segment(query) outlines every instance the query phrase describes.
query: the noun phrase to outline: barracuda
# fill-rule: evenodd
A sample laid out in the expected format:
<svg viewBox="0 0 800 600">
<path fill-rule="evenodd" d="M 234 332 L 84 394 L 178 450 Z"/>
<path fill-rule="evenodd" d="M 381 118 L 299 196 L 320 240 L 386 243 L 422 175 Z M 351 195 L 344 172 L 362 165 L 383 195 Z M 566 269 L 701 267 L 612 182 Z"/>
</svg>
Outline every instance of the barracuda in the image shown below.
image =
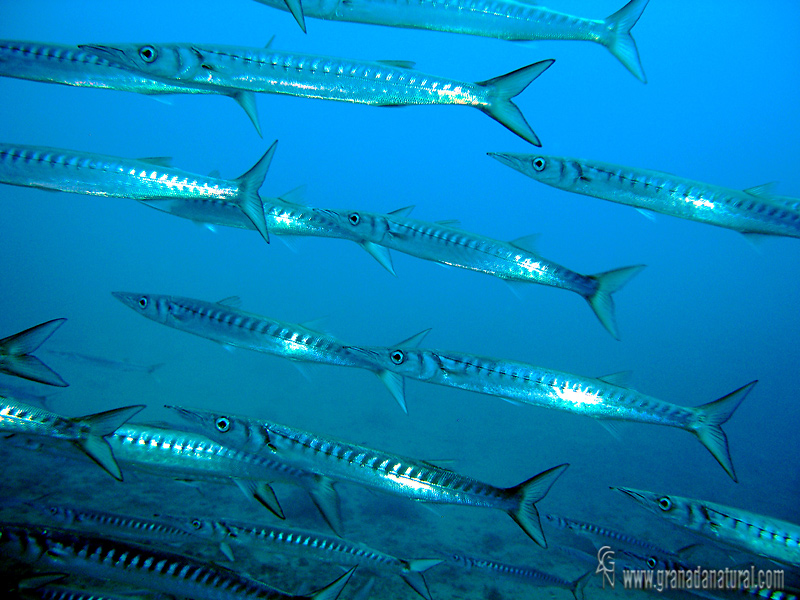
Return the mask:
<svg viewBox="0 0 800 600">
<path fill-rule="evenodd" d="M 547 547 L 535 503 L 544 498 L 555 481 L 569 465 L 561 464 L 513 487 L 501 488 L 490 485 L 423 461 L 408 458 L 321 436 L 264 420 L 172 406 L 167 406 L 205 435 L 246 451 L 263 452 L 271 448 L 278 452 L 282 461 L 336 480 L 351 482 L 397 496 L 429 503 L 462 505 L 497 509 L 507 512 L 531 539 L 541 546 Z"/>
<path fill-rule="evenodd" d="M 224 344 L 279 356 L 292 360 L 366 369 L 376 373 L 406 413 L 401 380 L 386 370 L 376 368 L 372 361 L 365 359 L 363 353 L 353 352 L 335 338 L 301 326 L 274 320 L 242 311 L 225 304 L 173 296 L 120 292 L 112 292 L 113 296 L 142 316 L 171 327 Z"/>
<path fill-rule="evenodd" d="M 201 600 L 242 600 L 252 598 L 263 600 L 302 599 L 335 600 L 351 576 L 354 568 L 324 588 L 307 596 L 290 595 L 224 567 L 208 564 L 192 558 L 160 550 L 88 535 L 79 535 L 59 529 L 5 523 L 0 525 L 0 555 L 15 558 L 45 569 L 129 585 L 141 586 L 153 590 Z"/>
<path fill-rule="evenodd" d="M 635 547 L 640 551 L 644 550 L 668 556 L 676 556 L 672 552 L 663 549 L 649 542 L 635 538 L 627 534 L 609 529 L 595 524 L 579 521 L 556 515 L 546 514 L 544 517 L 546 521 L 562 529 L 568 529 L 577 535 L 583 535 L 594 541 L 602 538 L 627 545 Z"/>
<path fill-rule="evenodd" d="M 133 92 L 148 95 L 183 94 L 209 94 L 228 95 L 242 107 L 261 136 L 254 94 L 241 91 L 216 91 L 149 78 L 124 69 L 106 56 L 101 56 L 76 46 L 40 43 L 28 41 L 0 40 L 0 76 L 80 87 L 85 87 Z"/>
<path fill-rule="evenodd" d="M 604 46 L 640 81 L 647 82 L 636 45 L 630 31 L 648 4 L 648 0 L 632 0 L 618 11 L 604 19 L 588 19 L 559 12 L 526 0 L 421 0 L 414 2 L 403 0 L 256 0 L 271 7 L 291 12 L 302 29 L 306 31 L 304 16 L 327 20 L 355 22 L 397 27 L 433 30 L 517 41 L 540 40 L 576 40 L 596 42 Z"/>
<path fill-rule="evenodd" d="M 207 437 L 180 430 L 149 425 L 132 424 L 121 427 L 108 438 L 108 442 L 120 462 L 128 468 L 171 479 L 235 483 L 246 497 L 256 500 L 281 519 L 285 517 L 276 495 L 270 484 L 274 482 L 292 483 L 305 489 L 329 526 L 337 533 L 342 530 L 339 501 L 331 480 L 308 471 L 294 467 L 273 457 L 240 451 L 217 443 Z"/>
<path fill-rule="evenodd" d="M 112 46 L 86 45 L 79 46 L 96 53 L 141 75 L 184 85 L 217 90 L 271 93 L 380 106 L 431 105 L 462 105 L 476 107 L 528 142 L 540 147 L 539 140 L 512 99 L 519 94 L 555 61 L 545 60 L 486 81 L 471 83 L 425 74 L 411 68 L 411 63 L 400 61 L 372 62 L 275 51 L 271 49 L 228 46 L 208 46 L 200 44 L 128 44 Z"/>
<path fill-rule="evenodd" d="M 26 404 L 12 398 L 0 397 L 0 432 L 11 434 L 31 435 L 71 442 L 117 480 L 122 480 L 122 475 L 111 447 L 105 437 L 111 435 L 128 420 L 143 409 L 145 405 L 136 405 L 80 417 L 64 417 L 52 412 Z"/>
<path fill-rule="evenodd" d="M 274 142 L 262 157 L 248 172 L 233 180 L 195 174 L 166 166 L 161 159 L 153 161 L 129 159 L 46 147 L 0 144 L 0 183 L 43 189 L 107 197 L 129 198 L 141 201 L 168 200 L 199 203 L 218 202 L 236 206 L 269 243 L 269 237 L 262 204 L 258 193 L 267 173 L 278 142 Z"/>
<path fill-rule="evenodd" d="M 711 502 L 620 487 L 611 487 L 673 524 L 727 545 L 795 566 L 800 566 L 800 526 L 774 518 Z"/>
<path fill-rule="evenodd" d="M 792 208 L 791 199 L 772 196 L 769 184 L 740 191 L 682 178 L 663 172 L 628 167 L 602 162 L 552 156 L 525 154 L 488 153 L 500 162 L 538 181 L 559 189 L 602 199 L 642 209 L 730 229 L 749 235 L 766 235 L 800 237 L 800 212 Z"/>
<path fill-rule="evenodd" d="M 529 237 L 511 242 L 502 242 L 440 223 L 434 223 L 408 218 L 411 206 L 384 215 L 357 211 L 319 209 L 336 221 L 340 230 L 349 231 L 366 250 L 378 245 L 427 260 L 489 274 L 511 282 L 535 283 L 564 289 L 577 293 L 587 301 L 601 323 L 612 336 L 619 340 L 612 295 L 643 269 L 644 265 L 627 267 L 594 275 L 583 275 L 544 258 L 536 253 Z"/>
<path fill-rule="evenodd" d="M 730 455 L 726 435 L 720 426 L 726 422 L 756 383 L 752 382 L 717 400 L 697 407 L 684 407 L 666 402 L 620 385 L 625 374 L 615 374 L 600 378 L 591 378 L 557 371 L 524 363 L 478 356 L 459 352 L 420 349 L 416 347 L 428 331 L 426 330 L 391 348 L 351 348 L 355 352 L 361 352 L 377 365 L 402 377 L 492 395 L 511 401 L 603 419 L 616 419 L 674 427 L 692 432 L 710 452 L 733 480 L 737 481 Z"/>
<path fill-rule="evenodd" d="M 335 564 L 377 569 L 399 575 L 414 591 L 427 600 L 432 600 L 423 573 L 441 563 L 443 559 L 420 559 L 404 560 L 376 550 L 362 543 L 354 543 L 340 537 L 336 538 L 305 530 L 273 527 L 228 520 L 195 519 L 179 521 L 181 528 L 192 528 L 210 542 L 220 544 L 224 549 L 228 542 L 244 548 L 252 555 L 292 554 L 304 559 L 309 559 Z M 223 552 L 231 552 L 229 547 Z"/>
<path fill-rule="evenodd" d="M 6 374 L 57 387 L 67 387 L 68 383 L 64 379 L 31 353 L 36 350 L 65 322 L 66 318 L 59 318 L 35 326 L 7 337 L 0 339 L 0 373 Z"/>
</svg>

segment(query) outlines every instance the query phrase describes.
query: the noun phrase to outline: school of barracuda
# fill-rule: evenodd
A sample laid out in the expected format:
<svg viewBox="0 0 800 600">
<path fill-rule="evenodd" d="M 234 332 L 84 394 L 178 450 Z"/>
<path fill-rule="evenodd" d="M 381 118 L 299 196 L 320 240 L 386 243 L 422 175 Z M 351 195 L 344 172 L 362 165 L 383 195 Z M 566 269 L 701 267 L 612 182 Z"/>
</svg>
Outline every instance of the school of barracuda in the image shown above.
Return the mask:
<svg viewBox="0 0 800 600">
<path fill-rule="evenodd" d="M 593 580 L 601 547 L 613 547 L 621 569 L 692 569 L 701 561 L 780 566 L 788 573 L 781 589 L 733 592 L 775 600 L 796 600 L 800 583 L 800 525 L 709 500 L 679 497 L 681 482 L 653 493 L 626 487 L 609 475 L 606 484 L 673 525 L 676 537 L 691 532 L 682 548 L 632 526 L 624 531 L 564 515 L 547 496 L 572 470 L 553 448 L 523 482 L 476 479 L 447 456 L 437 459 L 313 430 L 304 423 L 277 423 L 260 414 L 242 414 L 235 399 L 210 391 L 211 410 L 167 396 L 124 405 L 111 396 L 105 411 L 77 416 L 60 413 L 45 390 L 70 385 L 41 356 L 76 362 L 98 373 L 160 378 L 164 363 L 115 361 L 78 347 L 60 351 L 54 343 L 69 315 L 57 317 L 0 338 L 0 446 L 24 473 L 28 456 L 43 457 L 64 482 L 82 491 L 70 496 L 10 489 L 0 502 L 0 571 L 6 593 L 28 598 L 350 598 L 468 598 L 463 582 L 476 578 L 516 582 L 514 597 L 539 598 L 545 589 L 578 600 L 602 592 Z M 181 170 L 166 158 L 131 158 L 94 153 L 90 138 L 82 148 L 65 149 L 0 139 L 0 183 L 105 198 L 129 198 L 156 210 L 211 227 L 256 230 L 267 244 L 277 236 L 310 236 L 353 241 L 396 277 L 391 251 L 521 284 L 534 283 L 570 291 L 585 299 L 605 332 L 620 341 L 614 296 L 646 267 L 642 264 L 615 265 L 604 273 L 584 274 L 539 255 L 532 236 L 506 242 L 463 230 L 456 221 L 430 222 L 409 217 L 411 204 L 387 213 L 307 204 L 301 188 L 274 198 L 259 194 L 279 146 L 274 140 L 248 171 L 233 180 Z M 474 349 L 419 348 L 429 330 L 379 345 L 333 335 L 310 323 L 299 324 L 242 310 L 239 297 L 198 299 L 162 293 L 107 290 L 115 299 L 146 319 L 220 344 L 306 363 L 351 367 L 376 374 L 402 410 L 380 427 L 388 431 L 414 415 L 423 399 L 406 395 L 406 379 L 471 391 L 509 402 L 593 417 L 606 426 L 620 421 L 679 428 L 695 435 L 729 477 L 728 486 L 738 481 L 733 458 L 749 440 L 729 440 L 722 427 L 757 388 L 757 381 L 739 380 L 715 401 L 688 407 L 631 389 L 628 373 L 593 376 L 563 372 L 543 356 L 538 367 L 510 356 L 491 358 Z M 213 43 L 89 40 L 77 45 L 0 39 L 0 77 L 157 96 L 191 94 L 227 96 L 237 101 L 262 136 L 256 94 L 278 94 L 375 106 L 458 105 L 475 107 L 533 146 L 543 145 L 514 99 L 536 94 L 528 86 L 558 61 L 521 59 L 519 69 L 474 82 L 421 72 L 408 60 L 369 61 L 279 50 Z M 523 0 L 424 0 L 414 3 L 379 0 L 257 0 L 292 15 L 305 33 L 314 36 L 308 18 L 454 33 L 516 41 L 583 40 L 603 45 L 641 83 L 647 82 L 632 31 L 650 0 L 631 0 L 604 20 L 575 16 Z M 558 189 L 759 236 L 800 237 L 800 199 L 775 194 L 771 183 L 739 191 L 648 169 L 535 153 L 487 151 L 489 156 L 535 180 Z M 396 528 L 417 540 L 437 533 L 421 528 L 407 505 L 456 505 L 468 524 L 478 506 L 499 523 L 504 511 L 519 527 L 515 543 L 537 545 L 542 564 L 523 564 L 468 545 L 455 550 L 433 538 L 412 556 L 369 545 L 359 537 L 378 523 L 342 510 L 342 498 L 354 489 L 369 490 L 370 515 L 397 510 Z M 158 514 L 131 503 L 129 512 L 109 511 L 85 490 L 113 483 L 122 496 L 131 485 L 180 498 L 180 512 L 167 502 Z M 293 487 L 303 491 L 316 512 L 298 524 L 291 523 L 297 501 Z M 325 579 L 309 575 L 308 563 L 340 566 Z M 496 464 L 513 463 L 515 456 L 495 455 L 490 442 L 481 451 Z M 167 422 L 146 418 L 153 403 L 167 412 Z M 215 507 L 213 515 L 196 502 L 195 488 Z M 718 468 L 697 451 L 695 469 Z M 158 327 L 141 326 L 141 337 L 154 336 Z M 728 596 L 695 591 L 705 599 Z M 438 388 L 424 388 L 434 403 Z M 492 587 L 486 598 L 502 598 Z"/>
</svg>

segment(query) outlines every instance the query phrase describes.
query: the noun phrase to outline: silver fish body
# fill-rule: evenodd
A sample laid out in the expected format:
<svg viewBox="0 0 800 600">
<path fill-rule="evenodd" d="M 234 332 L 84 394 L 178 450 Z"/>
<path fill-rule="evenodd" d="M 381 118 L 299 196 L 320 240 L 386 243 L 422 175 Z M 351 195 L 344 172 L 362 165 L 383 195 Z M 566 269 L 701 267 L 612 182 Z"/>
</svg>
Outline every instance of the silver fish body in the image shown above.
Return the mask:
<svg viewBox="0 0 800 600">
<path fill-rule="evenodd" d="M 617 384 L 618 374 L 599 379 L 582 376 L 524 363 L 457 352 L 415 348 L 419 335 L 392 348 L 360 348 L 359 350 L 385 369 L 403 377 L 495 396 L 511 401 L 603 419 L 617 419 L 679 428 L 694 433 L 731 477 L 736 480 L 726 437 L 720 426 L 727 421 L 755 384 L 754 381 L 715 401 L 698 407 L 685 407 L 670 403 Z"/>
<path fill-rule="evenodd" d="M 271 7 L 292 12 L 305 31 L 304 16 L 327 20 L 364 23 L 406 28 L 423 29 L 518 41 L 539 40 L 579 40 L 596 42 L 608 48 L 632 74 L 642 81 L 646 81 L 636 46 L 630 32 L 646 7 L 648 0 L 632 0 L 620 10 L 604 19 L 590 19 L 558 12 L 538 4 L 511 0 L 454 0 L 443 2 L 428 0 L 409 2 L 401 0 L 303 0 L 300 12 L 292 5 L 294 0 L 256 0 Z"/>
<path fill-rule="evenodd" d="M 381 106 L 430 105 L 463 105 L 478 108 L 530 143 L 539 146 L 540 142 L 511 98 L 519 94 L 555 61 L 548 59 L 489 80 L 472 83 L 426 74 L 410 68 L 407 63 L 365 61 L 277 51 L 269 48 L 255 48 L 193 44 L 88 45 L 81 46 L 139 74 L 185 85 L 229 93 L 234 90 L 251 93 L 269 93 Z"/>
<path fill-rule="evenodd" d="M 131 406 L 79 417 L 65 417 L 44 409 L 32 406 L 12 398 L 0 397 L 0 432 L 12 434 L 30 435 L 69 442 L 75 445 L 115 479 L 122 480 L 122 475 L 106 437 L 111 435 L 128 420 L 143 409 L 144 405 Z"/>
<path fill-rule="evenodd" d="M 800 211 L 794 210 L 791 203 L 779 197 L 774 198 L 760 186 L 746 190 L 736 190 L 692 180 L 657 171 L 629 167 L 595 161 L 543 155 L 498 153 L 488 153 L 500 162 L 542 183 L 564 190 L 655 212 L 730 229 L 743 233 L 795 237 L 800 237 Z"/>
<path fill-rule="evenodd" d="M 397 496 L 430 503 L 463 505 L 498 509 L 507 512 L 537 544 L 546 546 L 535 504 L 544 497 L 558 476 L 566 469 L 567 465 L 559 465 L 511 488 L 500 488 L 459 474 L 424 461 L 412 459 L 333 439 L 264 420 L 169 406 L 183 418 L 208 436 L 251 452 L 261 452 L 272 449 L 287 463 L 336 480 L 351 482 Z"/>
<path fill-rule="evenodd" d="M 309 598 L 317 600 L 333 600 L 338 596 L 351 574 L 351 570 L 328 586 L 308 596 L 293 596 L 226 568 L 202 562 L 196 559 L 161 550 L 96 536 L 82 535 L 59 529 L 5 523 L 0 525 L 0 556 L 18 559 L 41 568 L 128 585 L 140 586 L 152 590 L 200 600 L 244 600 L 248 599 L 273 600 Z"/>
<path fill-rule="evenodd" d="M 740 509 L 706 501 L 621 487 L 612 487 L 672 524 L 692 531 L 712 540 L 755 554 L 797 567 L 800 566 L 800 525 Z"/>
<path fill-rule="evenodd" d="M 537 254 L 527 239 L 510 242 L 504 242 L 462 230 L 443 223 L 433 223 L 405 217 L 410 209 L 401 209 L 385 215 L 351 210 L 318 209 L 336 219 L 340 230 L 350 231 L 366 249 L 368 244 L 378 245 L 423 259 L 492 275 L 511 282 L 535 283 L 565 289 L 578 294 L 588 302 L 602 324 L 615 338 L 619 339 L 612 294 L 620 289 L 645 266 L 637 265 L 594 275 L 583 275 L 560 265 Z"/>
<path fill-rule="evenodd" d="M 237 179 L 231 180 L 195 174 L 158 163 L 55 148 L 22 145 L 0 144 L 0 183 L 50 190 L 106 197 L 130 198 L 141 201 L 177 200 L 188 203 L 221 203 L 233 206 L 269 241 L 261 202 L 258 192 L 266 175 L 276 147 L 274 142 L 254 167 Z"/>
</svg>

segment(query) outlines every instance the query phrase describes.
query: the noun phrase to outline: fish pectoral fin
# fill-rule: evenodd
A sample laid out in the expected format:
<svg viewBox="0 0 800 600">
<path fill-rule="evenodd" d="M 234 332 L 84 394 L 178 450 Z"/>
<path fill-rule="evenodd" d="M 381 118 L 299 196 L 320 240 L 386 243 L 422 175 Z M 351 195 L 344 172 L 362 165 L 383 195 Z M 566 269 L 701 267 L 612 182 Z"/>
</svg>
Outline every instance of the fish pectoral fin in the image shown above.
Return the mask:
<svg viewBox="0 0 800 600">
<path fill-rule="evenodd" d="M 393 266 L 391 254 L 389 249 L 369 241 L 359 242 L 359 245 L 382 266 L 393 275 L 396 276 Z"/>
<path fill-rule="evenodd" d="M 396 401 L 397 401 L 404 413 L 408 414 L 405 398 L 404 387 L 404 378 L 398 374 L 384 369 L 375 372 L 378 377 L 382 381 Z"/>
</svg>

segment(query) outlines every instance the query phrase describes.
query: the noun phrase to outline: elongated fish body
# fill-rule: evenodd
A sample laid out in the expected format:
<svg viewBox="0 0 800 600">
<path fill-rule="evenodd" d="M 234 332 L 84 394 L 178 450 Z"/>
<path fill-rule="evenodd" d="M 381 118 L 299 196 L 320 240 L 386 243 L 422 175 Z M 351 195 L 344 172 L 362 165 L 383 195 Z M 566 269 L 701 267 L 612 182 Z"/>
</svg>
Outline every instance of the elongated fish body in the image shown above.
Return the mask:
<svg viewBox="0 0 800 600">
<path fill-rule="evenodd" d="M 542 473 L 514 487 L 502 488 L 490 485 L 423 461 L 416 460 L 321 436 L 264 420 L 169 406 L 188 422 L 213 439 L 252 452 L 275 451 L 282 461 L 336 480 L 352 482 L 393 495 L 423 502 L 493 508 L 506 511 L 534 541 L 546 547 L 535 503 L 544 497 L 558 476 L 566 469 L 567 465 L 560 465 Z"/>
<path fill-rule="evenodd" d="M 795 566 L 800 566 L 800 525 L 739 509 L 707 501 L 620 487 L 611 487 L 634 500 L 647 509 L 677 526 L 687 529 L 711 539 L 753 553 Z"/>
<path fill-rule="evenodd" d="M 531 2 L 508 0 L 456 0 L 444 2 L 429 0 L 410 2 L 399 0 L 303 0 L 299 17 L 293 3 L 301 4 L 300 0 L 256 0 L 271 7 L 292 12 L 305 31 L 303 15 L 314 18 L 456 33 L 517 41 L 540 40 L 576 40 L 597 42 L 606 47 L 642 82 L 645 78 L 635 43 L 629 32 L 638 20 L 649 0 L 632 0 L 617 12 L 604 19 L 588 19 L 559 12 Z"/>
<path fill-rule="evenodd" d="M 200 175 L 166 166 L 160 162 L 130 159 L 61 149 L 35 146 L 0 144 L 0 183 L 50 190 L 106 197 L 130 198 L 141 201 L 163 200 L 167 199 L 188 202 L 221 202 L 236 206 L 240 213 L 251 221 L 254 227 L 269 241 L 261 202 L 258 191 L 264 180 L 276 147 L 275 142 L 251 170 L 235 180 Z"/>
<path fill-rule="evenodd" d="M 64 379 L 31 353 L 38 349 L 67 319 L 61 318 L 45 322 L 10 336 L 0 339 L 0 373 L 15 376 L 36 382 L 59 387 L 67 387 L 68 383 Z"/>
<path fill-rule="evenodd" d="M 675 556 L 673 553 L 647 541 L 636 538 L 627 534 L 609 529 L 605 527 L 556 515 L 546 514 L 544 517 L 546 521 L 562 529 L 568 529 L 577 535 L 585 536 L 593 541 L 602 540 L 610 540 L 614 542 L 616 548 L 619 543 L 636 548 L 639 552 L 644 551 L 659 554 L 665 556 Z"/>
<path fill-rule="evenodd" d="M 71 442 L 117 480 L 122 480 L 122 475 L 106 437 L 112 434 L 128 420 L 143 409 L 145 405 L 136 405 L 80 417 L 64 417 L 50 411 L 29 405 L 10 397 L 0 397 L 0 432 L 12 434 L 31 435 Z"/>
<path fill-rule="evenodd" d="M 623 374 L 615 374 L 599 379 L 581 376 L 523 363 L 456 352 L 415 348 L 425 331 L 393 348 L 359 348 L 377 364 L 399 376 L 499 397 L 511 401 L 603 419 L 617 419 L 680 428 L 695 434 L 730 476 L 736 480 L 725 434 L 719 425 L 727 421 L 755 384 L 754 381 L 715 401 L 698 407 L 684 407 L 664 401 L 617 384 Z"/>
<path fill-rule="evenodd" d="M 529 239 L 523 239 L 512 242 L 504 242 L 469 232 L 441 223 L 433 223 L 405 217 L 411 209 L 406 208 L 385 215 L 355 211 L 321 209 L 337 220 L 340 229 L 351 231 L 353 236 L 360 236 L 359 243 L 366 248 L 366 244 L 378 245 L 427 260 L 489 274 L 508 281 L 542 284 L 571 291 L 585 298 L 603 325 L 615 338 L 619 338 L 614 311 L 613 293 L 623 286 L 645 266 L 639 265 L 593 275 L 583 275 L 542 257 L 535 252 Z"/>
<path fill-rule="evenodd" d="M 517 579 L 538 587 L 560 587 L 570 590 L 577 599 L 576 591 L 579 581 L 573 582 L 531 567 L 505 564 L 491 560 L 474 557 L 461 554 L 453 554 L 449 562 L 466 570 L 472 570 L 482 572 L 488 575 L 506 577 Z"/>
<path fill-rule="evenodd" d="M 539 146 L 540 142 L 511 98 L 520 93 L 555 61 L 545 60 L 489 80 L 472 83 L 426 74 L 410 68 L 410 62 L 374 62 L 277 51 L 270 48 L 253 48 L 196 44 L 137 44 L 112 46 L 92 45 L 82 46 L 142 75 L 206 89 L 216 89 L 229 94 L 233 91 L 281 94 L 378 106 L 430 105 L 463 105 L 478 108 L 530 143 Z"/>
<path fill-rule="evenodd" d="M 152 590 L 200 600 L 243 600 L 247 599 L 278 600 L 297 598 L 311 598 L 319 600 L 331 600 L 336 599 L 352 573 L 352 569 L 328 586 L 308 596 L 292 596 L 227 568 L 202 562 L 196 559 L 157 549 L 109 539 L 97 536 L 81 535 L 64 530 L 14 524 L 0 524 L 0 555 L 19 559 L 41 568 L 83 577 L 89 577 L 122 584 L 139 586 Z"/>
<path fill-rule="evenodd" d="M 139 364 L 128 361 L 119 361 L 81 353 L 69 351 L 53 350 L 48 349 L 43 352 L 50 355 L 56 356 L 92 367 L 121 372 L 146 373 L 151 374 L 157 369 L 163 365 L 162 363 L 156 364 Z"/>
<path fill-rule="evenodd" d="M 0 76 L 57 84 L 132 92 L 148 95 L 181 94 L 219 94 L 220 92 L 194 86 L 185 86 L 179 83 L 150 78 L 123 68 L 106 55 L 96 54 L 87 49 L 75 46 L 12 40 L 0 40 Z M 254 98 L 250 95 L 235 92 L 228 94 L 241 105 L 260 134 L 260 128 Z"/>
<path fill-rule="evenodd" d="M 432 599 L 424 578 L 423 572 L 441 563 L 443 559 L 424 559 L 404 560 L 374 549 L 362 543 L 355 543 L 339 537 L 326 536 L 317 532 L 290 528 L 276 527 L 226 520 L 192 519 L 190 524 L 184 524 L 185 528 L 193 527 L 210 542 L 229 543 L 245 548 L 254 556 L 269 554 L 292 555 L 302 558 L 341 565 L 360 566 L 397 574 L 426 600 Z"/>
<path fill-rule="evenodd" d="M 542 155 L 523 154 L 489 153 L 492 157 L 534 179 L 556 188 L 660 213 L 730 229 L 746 234 L 758 234 L 793 237 L 800 237 L 800 211 L 793 210 L 790 204 L 765 192 L 764 185 L 740 191 L 686 179 L 662 172 L 628 167 L 595 161 Z"/>
</svg>

